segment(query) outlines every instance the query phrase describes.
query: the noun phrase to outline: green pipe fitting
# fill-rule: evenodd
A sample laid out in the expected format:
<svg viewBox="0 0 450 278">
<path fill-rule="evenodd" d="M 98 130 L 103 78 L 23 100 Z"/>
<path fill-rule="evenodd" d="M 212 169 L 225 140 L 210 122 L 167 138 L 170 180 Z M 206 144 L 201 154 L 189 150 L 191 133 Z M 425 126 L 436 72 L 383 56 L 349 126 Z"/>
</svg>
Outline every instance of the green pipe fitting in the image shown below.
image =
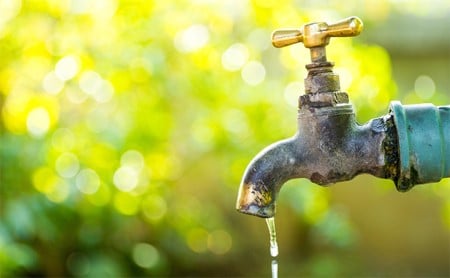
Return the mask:
<svg viewBox="0 0 450 278">
<path fill-rule="evenodd" d="M 390 110 L 394 117 L 394 121 L 397 131 L 399 150 L 399 174 L 396 184 L 398 191 L 406 191 L 412 188 L 414 185 L 439 181 L 443 178 L 450 176 L 450 106 L 443 106 L 437 107 L 431 104 L 403 105 L 398 101 L 393 101 L 390 106 Z"/>
</svg>

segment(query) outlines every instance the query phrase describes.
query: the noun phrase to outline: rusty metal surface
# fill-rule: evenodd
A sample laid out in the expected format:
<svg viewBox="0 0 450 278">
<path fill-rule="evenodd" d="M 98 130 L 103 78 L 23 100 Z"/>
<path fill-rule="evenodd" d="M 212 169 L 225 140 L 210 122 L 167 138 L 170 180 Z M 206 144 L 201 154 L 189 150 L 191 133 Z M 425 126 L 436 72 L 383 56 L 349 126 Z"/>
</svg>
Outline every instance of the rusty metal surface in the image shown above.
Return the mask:
<svg viewBox="0 0 450 278">
<path fill-rule="evenodd" d="M 289 29 L 274 31 L 272 39 L 274 46 L 281 47 L 302 41 L 306 47 L 310 48 L 312 63 L 307 65 L 308 75 L 305 80 L 305 94 L 299 97 L 298 126 L 298 131 L 296 135 L 289 139 L 278 142 L 261 151 L 252 161 L 246 169 L 239 191 L 237 205 L 237 211 L 266 218 L 274 216 L 276 208 L 275 204 L 277 195 L 281 187 L 287 180 L 295 178 L 306 178 L 320 185 L 326 185 L 340 181 L 348 180 L 361 173 L 367 173 L 382 177 L 387 176 L 385 164 L 385 139 L 391 117 L 384 117 L 375 119 L 364 125 L 356 124 L 353 108 L 349 103 L 348 96 L 345 92 L 340 92 L 339 76 L 332 72 L 333 63 L 326 60 L 326 53 L 325 48 L 331 36 L 356 36 L 362 31 L 362 23 L 357 17 L 352 17 L 330 25 L 323 22 L 304 25 L 302 30 Z"/>
<path fill-rule="evenodd" d="M 351 179 L 359 174 L 366 173 L 382 178 L 388 178 L 394 181 L 399 191 L 406 191 L 415 184 L 436 181 L 450 176 L 450 106 L 437 107 L 430 105 L 403 106 L 398 102 L 392 102 L 390 113 L 382 117 L 373 119 L 363 125 L 358 124 L 347 94 L 340 91 L 339 78 L 332 70 L 333 63 L 326 61 L 325 47 L 328 43 L 330 36 L 356 36 L 362 29 L 362 21 L 353 17 L 334 24 L 316 23 L 304 25 L 302 30 L 287 29 L 274 32 L 272 39 L 274 46 L 281 47 L 302 41 L 311 51 L 312 63 L 306 66 L 308 74 L 305 80 L 305 94 L 299 97 L 298 124 L 298 132 L 291 138 L 273 144 L 260 152 L 250 163 L 245 172 L 240 186 L 236 207 L 239 212 L 266 218 L 273 217 L 275 213 L 277 195 L 282 185 L 288 180 L 295 178 L 306 178 L 320 185 L 326 185 Z"/>
<path fill-rule="evenodd" d="M 344 105 L 339 107 L 311 108 L 300 110 L 298 121 L 298 133 L 290 139 L 281 141 L 270 146 L 257 155 L 247 168 L 243 178 L 238 199 L 237 209 L 241 212 L 262 217 L 272 217 L 275 213 L 275 200 L 281 187 L 287 180 L 295 178 L 306 178 L 320 185 L 327 185 L 341 181 L 349 180 L 360 173 L 367 173 L 378 177 L 385 178 L 391 176 L 390 167 L 386 163 L 396 155 L 386 157 L 386 146 L 390 144 L 386 137 L 389 127 L 393 126 L 392 119 L 389 115 L 371 120 L 365 125 L 357 124 L 350 105 Z M 395 148 L 391 148 L 391 153 L 395 152 Z"/>
</svg>

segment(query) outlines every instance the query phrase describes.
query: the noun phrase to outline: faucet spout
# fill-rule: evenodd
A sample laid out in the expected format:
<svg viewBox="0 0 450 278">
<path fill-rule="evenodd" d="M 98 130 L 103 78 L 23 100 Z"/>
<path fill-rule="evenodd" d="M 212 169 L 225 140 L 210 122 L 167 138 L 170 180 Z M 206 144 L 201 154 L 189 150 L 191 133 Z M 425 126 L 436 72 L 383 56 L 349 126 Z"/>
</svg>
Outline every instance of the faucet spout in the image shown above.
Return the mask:
<svg viewBox="0 0 450 278">
<path fill-rule="evenodd" d="M 296 154 L 298 151 L 298 144 L 295 135 L 294 137 L 274 143 L 261 151 L 250 163 L 245 172 L 239 190 L 236 208 L 240 212 L 265 218 L 273 217 L 275 213 L 275 203 L 277 195 L 282 185 L 288 180 L 297 176 L 299 163 L 296 159 Z"/>
</svg>

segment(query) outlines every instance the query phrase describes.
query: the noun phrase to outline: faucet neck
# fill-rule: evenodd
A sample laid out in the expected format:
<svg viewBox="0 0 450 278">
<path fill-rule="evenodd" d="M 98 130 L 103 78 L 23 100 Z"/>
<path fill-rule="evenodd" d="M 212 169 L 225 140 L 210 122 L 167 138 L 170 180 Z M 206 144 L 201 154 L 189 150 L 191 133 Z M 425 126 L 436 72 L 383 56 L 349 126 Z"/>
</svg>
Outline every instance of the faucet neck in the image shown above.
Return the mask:
<svg viewBox="0 0 450 278">
<path fill-rule="evenodd" d="M 340 87 L 339 76 L 332 71 L 334 64 L 331 62 L 327 61 L 325 56 L 325 60 L 315 61 L 313 59 L 313 63 L 306 65 L 306 69 L 308 70 L 308 74 L 304 81 L 305 87 L 305 94 L 299 97 L 299 110 L 305 109 L 327 107 L 334 107 L 340 104 L 348 104 L 349 102 L 348 95 L 344 92 L 340 92 Z"/>
<path fill-rule="evenodd" d="M 312 63 L 320 63 L 327 62 L 325 46 L 317 46 L 319 47 L 314 47 L 310 48 L 310 54 Z"/>
</svg>

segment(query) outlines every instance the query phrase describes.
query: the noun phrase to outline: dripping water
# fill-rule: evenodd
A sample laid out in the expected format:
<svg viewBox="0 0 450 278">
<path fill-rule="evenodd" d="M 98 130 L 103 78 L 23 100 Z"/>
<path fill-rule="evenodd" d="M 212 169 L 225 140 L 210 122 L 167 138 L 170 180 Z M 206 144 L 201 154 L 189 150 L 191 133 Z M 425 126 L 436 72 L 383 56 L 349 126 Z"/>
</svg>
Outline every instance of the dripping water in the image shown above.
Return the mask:
<svg viewBox="0 0 450 278">
<path fill-rule="evenodd" d="M 274 257 L 278 256 L 278 247 L 276 239 L 276 237 L 275 222 L 274 217 L 270 217 L 272 218 L 266 218 L 266 222 L 269 230 L 270 240 L 270 253 L 272 257 Z"/>
<path fill-rule="evenodd" d="M 272 260 L 271 266 L 272 274 L 272 278 L 278 278 L 278 263 L 276 259 Z"/>
</svg>

